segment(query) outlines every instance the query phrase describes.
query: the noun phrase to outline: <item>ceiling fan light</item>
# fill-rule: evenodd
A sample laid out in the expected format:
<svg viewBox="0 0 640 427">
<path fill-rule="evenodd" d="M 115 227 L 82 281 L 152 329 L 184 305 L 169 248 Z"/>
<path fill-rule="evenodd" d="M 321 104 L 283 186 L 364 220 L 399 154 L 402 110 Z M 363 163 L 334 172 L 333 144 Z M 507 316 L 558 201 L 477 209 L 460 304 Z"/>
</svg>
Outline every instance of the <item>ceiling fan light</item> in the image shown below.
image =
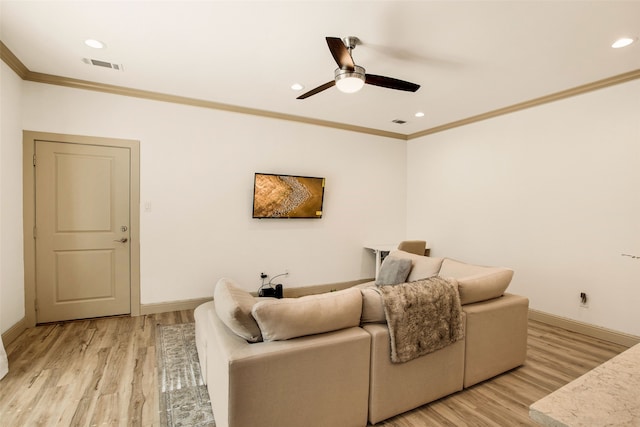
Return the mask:
<svg viewBox="0 0 640 427">
<path fill-rule="evenodd" d="M 360 90 L 365 85 L 365 71 L 363 67 L 355 66 L 355 70 L 350 70 L 336 69 L 335 74 L 335 80 L 337 88 L 344 93 L 354 93 Z"/>
<path fill-rule="evenodd" d="M 364 82 L 361 78 L 357 77 L 344 77 L 335 82 L 339 90 L 345 93 L 354 93 L 360 90 L 364 86 Z"/>
</svg>

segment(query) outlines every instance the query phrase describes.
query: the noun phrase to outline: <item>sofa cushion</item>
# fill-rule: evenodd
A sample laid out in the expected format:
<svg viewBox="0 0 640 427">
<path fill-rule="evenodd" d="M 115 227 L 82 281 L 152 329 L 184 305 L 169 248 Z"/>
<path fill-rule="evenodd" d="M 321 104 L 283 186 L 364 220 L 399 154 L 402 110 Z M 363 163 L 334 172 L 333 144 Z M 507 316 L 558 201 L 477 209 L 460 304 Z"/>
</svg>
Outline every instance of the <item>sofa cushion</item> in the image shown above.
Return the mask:
<svg viewBox="0 0 640 427">
<path fill-rule="evenodd" d="M 359 289 L 351 288 L 340 291 L 306 296 L 298 298 L 288 298 L 260 301 L 253 306 L 252 313 L 260 328 L 264 341 L 270 341 L 285 340 L 302 336 L 322 333 L 342 329 L 359 325 L 362 308 L 362 297 Z"/>
<path fill-rule="evenodd" d="M 461 303 L 463 305 L 482 301 L 502 296 L 510 283 L 513 275 L 513 270 L 501 267 L 489 267 L 470 264 L 465 263 L 451 259 L 445 259 L 438 275 L 442 277 L 452 277 L 457 279 Z"/>
<path fill-rule="evenodd" d="M 376 285 L 394 285 L 405 282 L 412 267 L 412 261 L 409 259 L 391 256 L 387 256 L 384 260 L 379 270 L 377 279 L 375 280 Z"/>
<path fill-rule="evenodd" d="M 375 285 L 368 285 L 370 286 L 360 288 L 363 300 L 361 319 L 361 324 L 372 323 L 386 323 L 386 319 L 382 299 L 380 292 Z"/>
<path fill-rule="evenodd" d="M 444 258 L 434 257 L 430 257 L 418 255 L 399 250 L 389 252 L 389 254 L 385 260 L 390 257 L 395 258 L 407 259 L 411 260 L 412 265 L 408 276 L 406 279 L 407 282 L 419 280 L 437 275 L 441 267 Z"/>
<path fill-rule="evenodd" d="M 214 292 L 214 302 L 216 313 L 225 325 L 235 333 L 250 342 L 257 342 L 262 340 L 260 329 L 251 313 L 252 308 L 256 301 L 254 297 L 248 292 L 240 288 L 233 280 L 226 278 L 221 278 L 216 284 Z"/>
</svg>

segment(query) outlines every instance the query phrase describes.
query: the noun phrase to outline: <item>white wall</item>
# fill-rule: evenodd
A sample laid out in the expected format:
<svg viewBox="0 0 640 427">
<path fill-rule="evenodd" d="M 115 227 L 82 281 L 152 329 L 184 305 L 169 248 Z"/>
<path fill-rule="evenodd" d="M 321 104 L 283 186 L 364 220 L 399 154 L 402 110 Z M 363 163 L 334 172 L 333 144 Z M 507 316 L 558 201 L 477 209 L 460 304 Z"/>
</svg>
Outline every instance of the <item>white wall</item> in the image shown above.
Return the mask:
<svg viewBox="0 0 640 427">
<path fill-rule="evenodd" d="M 22 81 L 5 63 L 0 61 L 0 332 L 4 332 L 24 317 L 24 294 L 22 212 L 22 132 L 20 112 L 21 108 L 21 95 Z"/>
<path fill-rule="evenodd" d="M 622 252 L 640 256 L 640 81 L 635 81 L 410 141 L 408 145 L 408 204 L 407 235 L 421 235 L 430 241 L 433 255 L 455 257 L 465 261 L 513 267 L 515 272 L 510 291 L 528 296 L 534 309 L 572 319 L 640 336 L 640 260 L 621 256 Z M 584 290 L 590 297 L 588 309 L 579 308 L 579 294 Z"/>
<path fill-rule="evenodd" d="M 405 180 L 406 144 L 391 139 L 265 118 L 34 83 L 24 82 L 23 127 L 27 130 L 141 140 L 141 300 L 144 304 L 211 296 L 214 282 L 221 276 L 235 277 L 247 290 L 256 290 L 260 283 L 259 274 L 263 271 L 273 276 L 288 269 L 291 276 L 282 279 L 283 286 L 308 285 L 372 277 L 374 272 L 373 255 L 363 249 L 362 244 L 371 241 L 396 241 L 403 238 L 405 229 Z M 251 218 L 252 189 L 254 172 L 286 173 L 326 177 L 324 216 L 318 220 L 259 220 Z M 151 211 L 143 210 L 146 203 L 150 203 Z"/>
<path fill-rule="evenodd" d="M 20 81 L 6 65 L 2 63 L 2 100 L 0 158 L 0 330 L 4 332 L 24 316 L 22 241 L 21 129 L 141 140 L 141 199 L 151 203 L 151 212 L 141 212 L 142 300 L 144 304 L 208 296 L 216 279 L 224 274 L 239 279 L 248 290 L 257 288 L 259 271 L 275 274 L 289 268 L 291 276 L 282 280 L 286 287 L 369 277 L 373 271 L 373 256 L 360 248 L 363 242 L 394 242 L 406 237 L 428 238 L 434 255 L 453 256 L 466 261 L 514 267 L 516 273 L 510 291 L 528 296 L 534 309 L 640 336 L 640 316 L 634 306 L 639 297 L 640 261 L 620 256 L 621 252 L 640 255 L 640 195 L 638 191 L 640 150 L 640 80 L 456 129 L 404 143 L 383 138 L 282 121 Z M 326 176 L 325 217 L 321 220 L 251 220 L 251 184 L 255 171 Z M 582 290 L 590 294 L 590 308 L 578 308 L 578 295 Z"/>
</svg>

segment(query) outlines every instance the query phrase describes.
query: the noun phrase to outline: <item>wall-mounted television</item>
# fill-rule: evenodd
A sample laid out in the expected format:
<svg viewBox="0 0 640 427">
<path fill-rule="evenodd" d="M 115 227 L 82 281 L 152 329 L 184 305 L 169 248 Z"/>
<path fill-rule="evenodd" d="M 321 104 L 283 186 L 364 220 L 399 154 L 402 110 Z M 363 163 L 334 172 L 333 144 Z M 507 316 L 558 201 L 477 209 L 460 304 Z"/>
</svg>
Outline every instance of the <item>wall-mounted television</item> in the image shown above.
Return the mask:
<svg viewBox="0 0 640 427">
<path fill-rule="evenodd" d="M 321 218 L 322 214 L 325 182 L 325 178 L 261 173 L 255 173 L 253 200 L 253 218 Z"/>
</svg>

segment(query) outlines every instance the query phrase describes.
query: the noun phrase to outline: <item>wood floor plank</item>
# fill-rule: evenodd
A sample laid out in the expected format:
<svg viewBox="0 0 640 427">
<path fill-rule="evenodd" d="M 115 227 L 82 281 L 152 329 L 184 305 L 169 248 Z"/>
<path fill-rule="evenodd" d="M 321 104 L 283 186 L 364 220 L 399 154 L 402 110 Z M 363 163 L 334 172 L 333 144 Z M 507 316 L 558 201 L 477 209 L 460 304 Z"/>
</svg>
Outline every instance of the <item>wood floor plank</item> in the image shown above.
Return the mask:
<svg viewBox="0 0 640 427">
<path fill-rule="evenodd" d="M 125 426 L 158 427 L 160 419 L 156 357 L 156 325 L 193 322 L 193 310 L 132 317 L 125 316 L 48 324 L 27 330 L 7 347 L 10 366 L 10 372 L 0 383 L 0 424 L 11 426 Z M 536 321 L 529 321 L 527 361 L 523 366 L 472 387 L 377 424 L 384 427 L 458 426 L 489 427 L 512 425 L 535 426 L 528 416 L 529 405 L 623 351 L 625 347 L 565 330 Z"/>
<path fill-rule="evenodd" d="M 143 368 L 145 364 L 147 349 L 146 347 L 140 347 L 137 352 L 133 369 L 133 377 L 131 385 L 131 397 L 129 401 L 127 413 L 127 418 L 132 426 L 141 426 L 143 419 L 143 409 L 146 399 L 143 389 L 144 384 L 143 380 L 144 374 Z"/>
</svg>

